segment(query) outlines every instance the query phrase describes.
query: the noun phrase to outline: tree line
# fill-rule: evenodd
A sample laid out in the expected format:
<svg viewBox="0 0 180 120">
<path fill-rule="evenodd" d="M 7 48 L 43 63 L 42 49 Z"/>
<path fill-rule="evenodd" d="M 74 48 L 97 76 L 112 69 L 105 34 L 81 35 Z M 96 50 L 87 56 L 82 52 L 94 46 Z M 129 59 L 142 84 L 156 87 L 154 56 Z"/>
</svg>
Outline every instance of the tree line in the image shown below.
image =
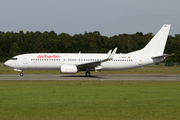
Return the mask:
<svg viewBox="0 0 180 120">
<path fill-rule="evenodd" d="M 118 47 L 117 53 L 126 53 L 138 50 L 142 48 L 150 41 L 153 36 L 153 34 L 152 33 L 144 34 L 141 32 L 137 32 L 134 34 L 123 34 L 115 35 L 111 37 L 102 36 L 99 31 L 90 32 L 86 32 L 83 34 L 76 34 L 72 36 L 66 33 L 62 33 L 58 34 L 53 31 L 48 32 L 46 31 L 42 33 L 40 31 L 32 32 L 28 32 L 28 30 L 25 34 L 23 31 L 19 31 L 19 33 L 13 32 L 0 32 L 0 62 L 3 62 L 12 57 L 19 54 L 30 53 L 77 53 L 80 51 L 83 53 L 106 53 L 111 49 L 115 49 L 113 48 Z M 171 57 L 167 58 L 167 60 L 165 61 L 171 62 L 175 62 L 179 63 L 180 61 L 180 35 L 176 34 L 175 36 L 168 35 L 168 40 L 166 44 L 165 52 L 166 54 L 175 53 L 175 55 Z"/>
</svg>

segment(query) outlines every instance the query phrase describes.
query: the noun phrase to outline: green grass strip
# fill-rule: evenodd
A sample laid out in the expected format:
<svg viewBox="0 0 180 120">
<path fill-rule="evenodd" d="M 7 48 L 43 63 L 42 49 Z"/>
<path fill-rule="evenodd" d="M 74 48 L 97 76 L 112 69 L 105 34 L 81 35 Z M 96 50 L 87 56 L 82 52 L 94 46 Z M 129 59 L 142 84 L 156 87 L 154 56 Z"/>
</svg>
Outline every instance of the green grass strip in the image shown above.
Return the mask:
<svg viewBox="0 0 180 120">
<path fill-rule="evenodd" d="M 75 119 L 73 120 L 85 119 L 89 120 L 100 119 L 109 119 L 126 120 L 128 119 L 143 120 L 160 119 L 158 120 L 180 119 L 180 113 L 179 115 L 180 107 L 180 81 L 0 81 L 0 120 L 12 120 L 16 119 L 25 120 L 37 120 L 42 119 L 49 120 L 56 120 L 63 119 L 68 120 Z"/>
</svg>

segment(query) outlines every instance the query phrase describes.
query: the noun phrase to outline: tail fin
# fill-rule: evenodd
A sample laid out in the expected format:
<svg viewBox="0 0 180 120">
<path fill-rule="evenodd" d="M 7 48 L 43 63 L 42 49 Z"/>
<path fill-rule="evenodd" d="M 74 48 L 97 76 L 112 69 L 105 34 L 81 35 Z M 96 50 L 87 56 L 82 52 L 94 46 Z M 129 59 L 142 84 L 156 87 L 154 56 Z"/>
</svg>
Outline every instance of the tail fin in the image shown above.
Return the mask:
<svg viewBox="0 0 180 120">
<path fill-rule="evenodd" d="M 158 56 L 163 55 L 165 46 L 166 44 L 167 39 L 171 25 L 169 24 L 165 24 L 158 32 L 150 41 L 144 48 L 138 51 L 134 52 L 131 53 L 138 53 L 140 52 L 142 54 L 149 54 L 153 56 Z"/>
</svg>

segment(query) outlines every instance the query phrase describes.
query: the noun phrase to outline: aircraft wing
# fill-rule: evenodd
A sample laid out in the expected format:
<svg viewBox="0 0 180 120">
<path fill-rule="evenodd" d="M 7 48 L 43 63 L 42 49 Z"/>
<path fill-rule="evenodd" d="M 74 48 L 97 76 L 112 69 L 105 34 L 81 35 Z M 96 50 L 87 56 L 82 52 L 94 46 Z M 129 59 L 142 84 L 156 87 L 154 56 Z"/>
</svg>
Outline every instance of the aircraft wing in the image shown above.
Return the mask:
<svg viewBox="0 0 180 120">
<path fill-rule="evenodd" d="M 92 70 L 96 69 L 94 70 L 101 69 L 100 64 L 102 63 L 113 59 L 115 54 L 117 50 L 117 46 L 113 51 L 111 54 L 111 50 L 112 51 L 111 49 L 108 53 L 108 57 L 104 59 L 97 61 L 90 62 L 81 64 L 78 64 L 76 65 L 79 70 L 87 70 L 85 71 Z"/>
</svg>

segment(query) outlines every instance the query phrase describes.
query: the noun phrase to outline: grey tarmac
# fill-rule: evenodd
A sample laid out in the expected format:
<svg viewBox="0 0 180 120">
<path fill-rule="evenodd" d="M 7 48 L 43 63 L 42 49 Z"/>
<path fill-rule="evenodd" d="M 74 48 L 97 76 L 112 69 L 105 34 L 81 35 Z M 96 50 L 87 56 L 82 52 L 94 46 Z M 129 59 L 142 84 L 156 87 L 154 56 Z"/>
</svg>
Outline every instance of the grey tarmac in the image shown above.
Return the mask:
<svg viewBox="0 0 180 120">
<path fill-rule="evenodd" d="M 2 74 L 4 75 L 0 75 L 0 80 L 102 80 L 100 81 L 107 80 L 150 80 L 159 81 L 157 80 L 171 81 L 173 80 L 180 81 L 180 74 L 178 75 L 156 75 L 134 74 L 96 74 L 86 78 L 84 74 L 71 74 L 49 75 L 45 75 L 25 74 L 24 76 L 20 76 L 16 74 L 10 74 L 6 75 Z"/>
</svg>

